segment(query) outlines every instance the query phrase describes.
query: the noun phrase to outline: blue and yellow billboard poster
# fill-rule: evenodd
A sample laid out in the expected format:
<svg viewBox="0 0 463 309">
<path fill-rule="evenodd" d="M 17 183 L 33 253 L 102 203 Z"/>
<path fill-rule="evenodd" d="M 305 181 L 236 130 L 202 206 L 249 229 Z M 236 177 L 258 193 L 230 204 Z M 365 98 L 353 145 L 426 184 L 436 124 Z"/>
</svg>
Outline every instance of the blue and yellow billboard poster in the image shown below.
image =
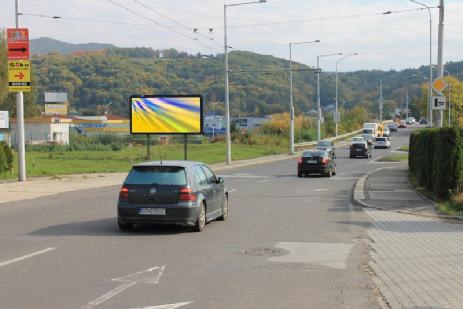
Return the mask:
<svg viewBox="0 0 463 309">
<path fill-rule="evenodd" d="M 131 108 L 131 134 L 203 134 L 203 105 L 202 97 L 198 95 L 184 96 L 165 96 L 152 95 L 148 96 L 131 96 L 130 100 Z"/>
</svg>

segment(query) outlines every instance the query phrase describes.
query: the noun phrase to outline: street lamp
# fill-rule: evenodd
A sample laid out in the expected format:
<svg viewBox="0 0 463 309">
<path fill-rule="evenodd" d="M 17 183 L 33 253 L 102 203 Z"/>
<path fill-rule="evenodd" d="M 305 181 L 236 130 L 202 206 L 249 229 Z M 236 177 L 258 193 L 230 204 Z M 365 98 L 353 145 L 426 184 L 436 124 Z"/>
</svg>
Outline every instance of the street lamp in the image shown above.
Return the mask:
<svg viewBox="0 0 463 309">
<path fill-rule="evenodd" d="M 429 37 L 430 42 L 430 46 L 429 55 L 430 61 L 429 65 L 430 69 L 429 76 L 428 107 L 428 122 L 431 127 L 433 123 L 432 98 L 432 82 L 433 78 L 432 59 L 432 18 L 431 9 L 432 8 L 427 5 L 414 0 L 409 0 L 414 3 L 415 3 L 424 7 L 428 10 L 429 16 L 430 34 L 429 32 L 430 38 Z"/>
<path fill-rule="evenodd" d="M 225 96 L 226 118 L 226 140 L 227 146 L 226 161 L 228 165 L 231 165 L 231 144 L 230 123 L 230 119 L 229 96 L 229 75 L 228 52 L 227 29 L 227 8 L 230 7 L 251 4 L 261 3 L 265 3 L 267 0 L 261 0 L 257 1 L 232 4 L 224 4 L 224 48 L 225 54 L 224 52 L 225 70 Z"/>
<path fill-rule="evenodd" d="M 356 56 L 359 54 L 357 53 L 351 53 L 341 58 L 336 61 L 336 102 L 335 115 L 336 131 L 335 135 L 337 138 L 338 134 L 338 130 L 340 119 L 340 118 L 338 115 L 338 66 L 340 62 L 352 56 Z"/>
<path fill-rule="evenodd" d="M 293 156 L 294 152 L 294 115 L 293 94 L 293 79 L 292 58 L 292 45 L 298 45 L 305 44 L 318 43 L 321 41 L 319 40 L 313 40 L 315 41 L 297 42 L 293 43 L 289 43 L 290 63 L 289 62 L 290 67 L 289 71 L 290 77 L 290 152 Z"/>
<path fill-rule="evenodd" d="M 343 55 L 343 53 L 334 53 L 336 54 L 331 54 L 317 55 L 317 111 L 318 115 L 317 120 L 317 140 L 319 141 L 321 138 L 321 112 L 320 91 L 320 68 L 319 61 L 320 63 L 320 58 L 326 57 Z"/>
</svg>

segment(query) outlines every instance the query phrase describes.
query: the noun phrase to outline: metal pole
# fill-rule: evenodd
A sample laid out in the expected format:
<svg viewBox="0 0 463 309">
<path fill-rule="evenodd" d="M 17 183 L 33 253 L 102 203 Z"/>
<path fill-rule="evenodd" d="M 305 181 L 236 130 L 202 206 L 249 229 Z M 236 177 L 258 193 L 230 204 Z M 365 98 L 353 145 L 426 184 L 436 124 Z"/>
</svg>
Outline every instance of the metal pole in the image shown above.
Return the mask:
<svg viewBox="0 0 463 309">
<path fill-rule="evenodd" d="M 409 90 L 407 87 L 406 92 L 406 118 L 410 117 L 409 116 Z"/>
<path fill-rule="evenodd" d="M 188 136 L 186 133 L 184 136 L 184 159 L 185 161 L 188 160 L 187 152 L 188 146 Z"/>
<path fill-rule="evenodd" d="M 228 60 L 227 25 L 227 5 L 224 5 L 224 42 L 225 48 L 224 46 L 225 52 L 224 56 L 225 66 L 225 96 L 226 118 L 226 142 L 227 146 L 226 153 L 226 163 L 230 166 L 232 161 L 231 154 L 231 145 L 230 118 L 229 95 L 229 67 Z"/>
<path fill-rule="evenodd" d="M 24 115 L 24 99 L 23 92 L 16 92 L 16 108 L 17 124 L 18 146 L 18 181 L 26 181 L 26 174 L 25 151 L 25 138 Z M 15 16 L 16 28 L 20 28 L 19 11 L 19 0 L 15 0 Z"/>
<path fill-rule="evenodd" d="M 430 125 L 433 126 L 433 118 L 432 99 L 432 82 L 433 78 L 432 59 L 432 17 L 431 12 L 429 7 L 428 6 L 428 10 L 430 18 L 430 62 L 429 67 L 430 65 L 429 80 L 429 89 L 428 94 L 429 110 L 430 108 L 429 115 L 430 119 L 429 120 Z"/>
<path fill-rule="evenodd" d="M 443 60 L 443 53 L 444 31 L 444 16 L 445 18 L 444 9 L 444 0 L 440 0 L 439 12 L 440 14 L 439 20 L 438 37 L 438 56 L 437 73 L 437 77 L 439 78 L 443 78 L 444 73 Z M 438 122 L 438 126 L 441 127 L 443 126 L 443 121 L 444 115 L 442 110 L 438 113 L 439 117 Z"/>
<path fill-rule="evenodd" d="M 292 43 L 289 43 L 290 61 L 289 65 L 290 67 L 290 73 L 289 71 L 290 77 L 290 154 L 293 155 L 294 153 L 294 116 L 293 95 L 293 82 L 292 61 Z"/>
<path fill-rule="evenodd" d="M 338 134 L 338 95 L 338 63 L 340 62 L 339 59 L 336 63 L 336 67 L 335 84 L 335 93 L 336 91 L 335 100 L 335 135 L 337 138 Z"/>
<path fill-rule="evenodd" d="M 317 56 L 317 117 L 317 141 L 321 140 L 321 111 L 320 92 L 320 73 L 319 60 L 320 56 Z"/>
<path fill-rule="evenodd" d="M 379 106 L 379 114 L 380 122 L 384 121 L 383 120 L 383 80 L 380 80 L 380 89 Z"/>
</svg>

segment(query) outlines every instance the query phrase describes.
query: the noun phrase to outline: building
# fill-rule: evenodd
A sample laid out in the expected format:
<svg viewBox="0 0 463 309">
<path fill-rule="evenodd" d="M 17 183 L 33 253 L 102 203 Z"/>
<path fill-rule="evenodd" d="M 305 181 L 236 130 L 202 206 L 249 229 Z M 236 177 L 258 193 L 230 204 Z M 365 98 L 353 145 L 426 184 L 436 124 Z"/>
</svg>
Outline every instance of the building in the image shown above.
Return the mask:
<svg viewBox="0 0 463 309">
<path fill-rule="evenodd" d="M 235 123 L 237 131 L 248 131 L 252 132 L 253 130 L 261 128 L 263 124 L 271 120 L 271 117 L 237 117 L 239 118 L 234 118 L 233 121 Z"/>
<path fill-rule="evenodd" d="M 72 118 L 56 115 L 54 116 L 43 116 L 26 119 L 24 120 L 25 124 L 25 144 L 42 144 L 49 143 L 54 144 L 69 145 L 69 136 L 70 126 L 72 122 Z M 11 119 L 11 145 L 17 145 L 17 126 L 16 119 Z"/>
<path fill-rule="evenodd" d="M 226 121 L 224 116 L 216 115 L 210 115 L 204 117 L 204 135 L 211 135 L 213 136 L 218 135 L 222 135 L 226 133 Z"/>
<path fill-rule="evenodd" d="M 122 117 L 113 115 L 105 115 L 103 116 L 74 116 L 72 126 L 78 133 L 90 135 L 109 134 L 130 134 L 130 119 Z"/>
</svg>

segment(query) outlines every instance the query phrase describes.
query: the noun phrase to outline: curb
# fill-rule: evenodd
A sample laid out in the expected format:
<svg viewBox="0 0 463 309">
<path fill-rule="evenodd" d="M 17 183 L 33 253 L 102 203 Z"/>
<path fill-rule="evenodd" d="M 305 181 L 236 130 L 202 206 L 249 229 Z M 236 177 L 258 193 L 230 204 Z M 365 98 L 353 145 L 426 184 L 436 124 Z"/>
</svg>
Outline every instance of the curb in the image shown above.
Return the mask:
<svg viewBox="0 0 463 309">
<path fill-rule="evenodd" d="M 373 170 L 367 173 L 358 180 L 355 185 L 352 197 L 352 201 L 353 205 L 360 208 L 371 209 L 393 212 L 403 214 L 414 215 L 429 218 L 439 219 L 445 221 L 457 223 L 463 223 L 463 217 L 442 215 L 432 215 L 409 211 L 399 210 L 393 210 L 387 209 L 370 204 L 365 201 L 365 183 L 370 176 L 375 173 L 388 169 L 394 169 L 398 167 L 384 167 Z M 433 205 L 436 210 L 436 204 L 431 200 L 414 190 L 419 196 L 433 204 Z"/>
</svg>

